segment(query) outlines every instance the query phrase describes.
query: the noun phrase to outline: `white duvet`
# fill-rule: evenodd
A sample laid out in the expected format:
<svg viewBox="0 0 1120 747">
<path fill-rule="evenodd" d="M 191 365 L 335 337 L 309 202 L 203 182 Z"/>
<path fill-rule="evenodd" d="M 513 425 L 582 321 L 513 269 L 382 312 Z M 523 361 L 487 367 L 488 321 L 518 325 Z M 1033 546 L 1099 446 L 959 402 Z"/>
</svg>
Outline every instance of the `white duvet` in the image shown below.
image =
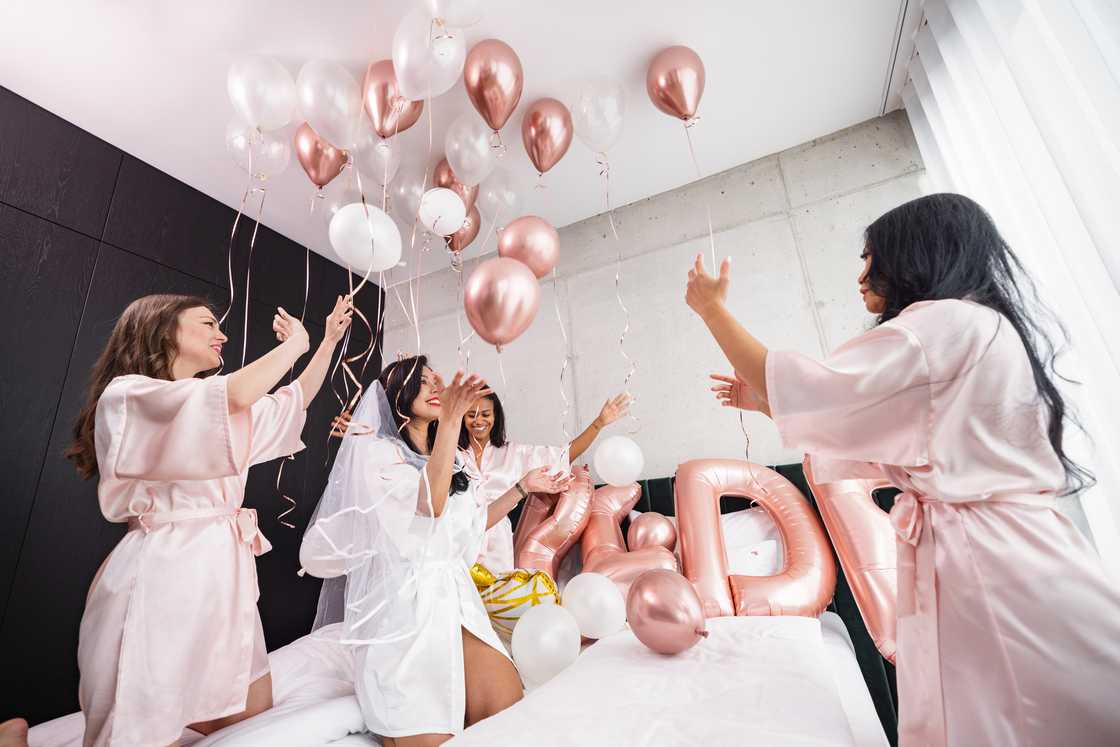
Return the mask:
<svg viewBox="0 0 1120 747">
<path fill-rule="evenodd" d="M 626 630 L 590 646 L 571 667 L 546 684 L 530 692 L 518 705 L 465 731 L 449 744 L 455 747 L 521 745 L 594 745 L 667 747 L 671 745 L 851 745 L 881 747 L 887 745 L 840 619 L 828 612 L 821 619 L 770 616 L 708 619 L 710 636 L 688 652 L 667 658 L 650 652 Z M 351 656 L 337 641 L 331 625 L 270 654 L 276 704 L 272 710 L 205 738 L 185 731 L 182 745 L 196 747 L 295 747 L 377 745 L 377 740 L 365 732 L 361 714 L 353 694 Z M 80 747 L 84 722 L 78 713 L 33 727 L 30 736 L 31 747 Z"/>
</svg>

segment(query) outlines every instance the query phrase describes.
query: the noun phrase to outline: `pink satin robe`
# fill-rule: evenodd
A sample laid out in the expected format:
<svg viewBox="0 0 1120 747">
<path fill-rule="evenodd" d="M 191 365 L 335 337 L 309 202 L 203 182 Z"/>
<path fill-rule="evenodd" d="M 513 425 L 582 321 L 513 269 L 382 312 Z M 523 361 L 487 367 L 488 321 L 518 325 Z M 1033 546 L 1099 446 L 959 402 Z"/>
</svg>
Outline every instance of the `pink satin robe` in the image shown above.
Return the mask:
<svg viewBox="0 0 1120 747">
<path fill-rule="evenodd" d="M 95 430 L 101 511 L 110 522 L 129 522 L 130 530 L 107 558 L 91 585 L 80 629 L 78 657 L 80 675 L 79 698 L 86 722 L 84 745 L 167 745 L 178 739 L 184 726 L 244 711 L 248 686 L 269 671 L 259 612 L 255 557 L 272 547 L 257 529 L 256 512 L 241 508 L 249 466 L 302 450 L 300 435 L 305 419 L 302 391 L 297 381 L 256 402 L 249 411 L 229 415 L 226 376 L 168 381 L 129 374 L 112 380 L 97 403 Z"/>
<path fill-rule="evenodd" d="M 486 507 L 507 491 L 531 469 L 548 466 L 552 472 L 568 472 L 567 447 L 534 446 L 508 443 L 502 447 L 495 447 L 487 442 L 484 448 L 480 465 L 475 461 L 473 449 L 460 450 L 472 478 L 480 481 L 477 495 L 480 502 Z M 512 523 L 507 516 L 487 530 L 484 546 L 477 562 L 496 573 L 512 570 L 515 566 Z"/>
<path fill-rule="evenodd" d="M 769 405 L 785 445 L 823 458 L 821 480 L 840 478 L 844 460 L 876 463 L 902 491 L 890 516 L 898 536 L 898 674 L 900 744 L 905 747 L 951 745 L 1120 745 L 1120 594 L 1104 573 L 1094 550 L 1073 524 L 1054 507 L 1054 495 L 1064 487 L 1064 471 L 1046 436 L 1046 419 L 1023 345 L 1009 321 L 990 309 L 964 300 L 915 303 L 898 317 L 847 343 L 822 364 L 791 352 L 769 352 L 766 371 Z"/>
</svg>

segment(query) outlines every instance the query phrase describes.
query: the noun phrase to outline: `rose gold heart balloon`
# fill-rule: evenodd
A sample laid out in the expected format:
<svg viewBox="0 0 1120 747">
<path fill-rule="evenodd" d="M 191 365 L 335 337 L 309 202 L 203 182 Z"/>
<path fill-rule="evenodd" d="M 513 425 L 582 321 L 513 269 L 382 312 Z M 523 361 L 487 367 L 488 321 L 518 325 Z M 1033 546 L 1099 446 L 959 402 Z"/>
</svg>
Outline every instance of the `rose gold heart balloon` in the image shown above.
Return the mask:
<svg viewBox="0 0 1120 747">
<path fill-rule="evenodd" d="M 561 159 L 570 146 L 573 132 L 571 115 L 567 108 L 559 101 L 553 98 L 542 98 L 532 103 L 525 115 L 522 125 L 522 139 L 528 155 L 540 174 L 547 172 Z"/>
<path fill-rule="evenodd" d="M 481 217 L 477 207 L 472 205 L 462 226 L 454 233 L 447 237 L 448 248 L 454 252 L 460 252 L 472 243 L 477 236 L 479 232 L 481 221 Z"/>
<path fill-rule="evenodd" d="M 310 179 L 317 187 L 322 188 L 338 175 L 347 162 L 349 154 L 344 150 L 335 147 L 320 137 L 306 121 L 299 128 L 294 137 L 294 143 L 298 159 Z"/>
<path fill-rule="evenodd" d="M 498 242 L 498 252 L 500 256 L 518 260 L 530 268 L 538 279 L 543 277 L 551 271 L 557 262 L 559 253 L 559 235 L 555 228 L 542 218 L 535 216 L 523 216 L 509 223 L 502 232 Z"/>
<path fill-rule="evenodd" d="M 705 87 L 705 69 L 700 57 L 690 48 L 683 46 L 674 46 L 663 50 L 655 56 L 648 68 L 646 82 L 647 92 L 654 105 L 665 114 L 687 121 L 695 117 Z"/>
<path fill-rule="evenodd" d="M 516 108 L 522 94 L 523 80 L 523 70 L 519 58 L 511 47 L 498 39 L 486 39 L 475 45 L 466 56 L 463 72 L 464 84 L 469 98 L 476 109 L 492 130 L 498 131 L 506 123 Z"/>
<path fill-rule="evenodd" d="M 423 108 L 423 101 L 409 101 L 400 95 L 395 72 L 391 60 L 381 60 L 368 66 L 362 86 L 364 106 L 374 129 L 381 138 L 388 138 L 406 130 L 418 120 Z"/>
<path fill-rule="evenodd" d="M 470 276 L 464 290 L 464 307 L 470 324 L 482 339 L 497 346 L 500 352 L 502 346 L 517 338 L 530 326 L 538 310 L 540 301 L 540 290 L 538 282 L 530 269 L 520 262 L 506 258 L 493 258 L 479 265 Z"/>
<path fill-rule="evenodd" d="M 435 186 L 450 189 L 460 196 L 469 214 L 474 207 L 479 191 L 479 185 L 465 185 L 457 179 L 446 158 L 442 158 L 433 171 L 433 182 Z"/>
</svg>

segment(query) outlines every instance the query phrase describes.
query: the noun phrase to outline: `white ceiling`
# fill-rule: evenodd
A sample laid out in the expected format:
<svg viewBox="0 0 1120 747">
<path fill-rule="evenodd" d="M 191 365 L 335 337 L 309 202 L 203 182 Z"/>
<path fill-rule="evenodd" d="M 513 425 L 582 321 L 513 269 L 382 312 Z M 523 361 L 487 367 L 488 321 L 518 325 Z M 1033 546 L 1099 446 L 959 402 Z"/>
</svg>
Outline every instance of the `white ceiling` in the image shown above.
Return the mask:
<svg viewBox="0 0 1120 747">
<path fill-rule="evenodd" d="M 608 74 L 622 81 L 628 96 L 624 133 L 611 153 L 612 199 L 617 206 L 678 187 L 696 179 L 681 124 L 656 110 L 645 95 L 644 72 L 651 57 L 666 45 L 685 44 L 696 50 L 706 65 L 707 85 L 692 136 L 703 175 L 715 173 L 880 115 L 905 0 L 799 0 L 790 3 L 771 0 L 567 0 L 542 4 L 514 0 L 483 0 L 484 19 L 466 32 L 468 44 L 493 36 L 510 43 L 522 60 L 526 84 L 519 109 L 502 132 L 509 149 L 505 160 L 520 182 L 526 212 L 540 215 L 561 227 L 604 211 L 604 194 L 596 158 L 576 138 L 564 159 L 545 176 L 545 189 L 535 188 L 536 176 L 520 142 L 520 122 L 527 104 L 544 95 L 564 99 L 580 76 Z M 275 56 L 296 76 L 302 63 L 316 57 L 342 62 L 360 82 L 367 62 L 390 57 L 393 29 L 413 4 L 404 0 L 191 0 L 3 0 L 0 9 L 0 84 L 236 209 L 246 178 L 225 153 L 224 129 L 232 115 L 225 84 L 227 67 L 236 56 L 250 51 Z M 312 187 L 294 157 L 286 173 L 271 182 L 264 223 L 332 259 L 323 219 L 307 216 Z M 432 164 L 441 157 L 445 126 L 470 106 L 461 83 L 434 101 Z M 427 114 L 403 137 L 406 159 L 429 158 Z"/>
</svg>

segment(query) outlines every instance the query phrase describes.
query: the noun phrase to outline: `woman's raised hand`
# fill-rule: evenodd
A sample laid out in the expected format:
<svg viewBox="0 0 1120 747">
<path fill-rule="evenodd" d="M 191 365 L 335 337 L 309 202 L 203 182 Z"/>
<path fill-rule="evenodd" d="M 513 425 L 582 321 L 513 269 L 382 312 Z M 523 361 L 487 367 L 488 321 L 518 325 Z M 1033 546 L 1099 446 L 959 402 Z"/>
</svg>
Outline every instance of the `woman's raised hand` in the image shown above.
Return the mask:
<svg viewBox="0 0 1120 747">
<path fill-rule="evenodd" d="M 305 351 L 310 347 L 309 335 L 301 322 L 287 312 L 281 307 L 277 307 L 277 312 L 274 318 L 272 328 L 281 343 L 291 340 Z"/>
<path fill-rule="evenodd" d="M 727 295 L 729 284 L 730 258 L 725 258 L 719 267 L 719 277 L 713 277 L 707 274 L 703 264 L 702 256 L 698 253 L 693 267 L 688 274 L 688 282 L 686 288 L 686 302 L 702 319 L 707 320 L 714 312 L 723 307 Z"/>
<path fill-rule="evenodd" d="M 480 397 L 486 396 L 492 393 L 485 381 L 475 373 L 464 378 L 463 371 L 457 371 L 450 384 L 443 387 L 439 393 L 439 397 L 442 411 L 446 413 L 455 421 L 460 421 Z"/>
<path fill-rule="evenodd" d="M 711 391 L 715 393 L 716 397 L 724 407 L 731 407 L 744 410 L 768 413 L 768 403 L 746 382 L 737 375 L 729 376 L 714 373 L 709 376 L 717 384 L 711 387 Z"/>
<path fill-rule="evenodd" d="M 324 333 L 324 340 L 335 345 L 342 338 L 351 323 L 354 310 L 352 299 L 349 295 L 345 296 L 339 295 L 333 310 L 327 318 Z"/>
<path fill-rule="evenodd" d="M 539 493 L 549 495 L 557 494 L 565 492 L 571 484 L 573 476 L 569 474 L 565 475 L 563 472 L 549 473 L 549 467 L 541 467 L 529 471 L 522 478 L 519 484 L 528 493 Z"/>
</svg>

